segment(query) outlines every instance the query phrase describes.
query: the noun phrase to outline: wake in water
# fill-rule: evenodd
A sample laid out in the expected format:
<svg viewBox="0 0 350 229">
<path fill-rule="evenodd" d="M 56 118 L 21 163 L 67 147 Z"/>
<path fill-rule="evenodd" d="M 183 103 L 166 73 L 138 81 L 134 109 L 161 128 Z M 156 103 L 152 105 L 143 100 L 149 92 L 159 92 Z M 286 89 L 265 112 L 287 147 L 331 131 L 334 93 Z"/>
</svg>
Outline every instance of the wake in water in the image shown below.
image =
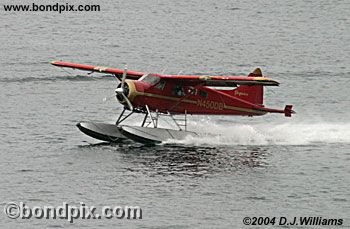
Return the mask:
<svg viewBox="0 0 350 229">
<path fill-rule="evenodd" d="M 281 123 L 253 124 L 222 124 L 209 121 L 204 122 L 190 122 L 191 130 L 199 133 L 208 132 L 211 134 L 201 134 L 200 137 L 193 137 L 189 136 L 185 139 L 180 141 L 170 141 L 166 143 L 173 143 L 193 145 L 309 145 L 316 144 L 339 143 L 350 143 L 350 123 L 330 123 L 322 122 L 318 123 L 296 122 Z"/>
</svg>

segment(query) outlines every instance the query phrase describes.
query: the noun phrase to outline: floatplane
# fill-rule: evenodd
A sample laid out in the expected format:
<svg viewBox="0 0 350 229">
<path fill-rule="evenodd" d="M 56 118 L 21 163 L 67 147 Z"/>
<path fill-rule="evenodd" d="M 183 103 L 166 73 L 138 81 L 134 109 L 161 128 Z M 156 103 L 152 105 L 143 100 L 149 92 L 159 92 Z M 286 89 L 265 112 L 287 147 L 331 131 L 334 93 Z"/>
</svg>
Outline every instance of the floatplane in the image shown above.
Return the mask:
<svg viewBox="0 0 350 229">
<path fill-rule="evenodd" d="M 291 105 L 286 105 L 284 109 L 275 109 L 264 107 L 263 102 L 264 86 L 279 86 L 278 82 L 270 78 L 264 77 L 260 68 L 257 68 L 246 76 L 224 76 L 202 75 L 173 75 L 149 73 L 127 70 L 127 68 L 121 69 L 58 61 L 54 61 L 50 64 L 60 67 L 114 75 L 120 82 L 114 91 L 117 101 L 124 107 L 115 124 L 92 122 L 80 122 L 76 125 L 83 133 L 96 139 L 109 142 L 117 142 L 128 138 L 145 144 L 155 144 L 171 140 L 180 140 L 190 136 L 198 136 L 198 133 L 187 130 L 187 115 L 221 115 L 256 116 L 264 115 L 268 113 L 280 113 L 290 118 L 294 112 Z M 135 114 L 143 115 L 143 119 L 139 126 L 125 125 L 123 122 Z M 170 117 L 176 128 L 165 128 L 159 127 L 158 122 L 161 116 Z"/>
</svg>

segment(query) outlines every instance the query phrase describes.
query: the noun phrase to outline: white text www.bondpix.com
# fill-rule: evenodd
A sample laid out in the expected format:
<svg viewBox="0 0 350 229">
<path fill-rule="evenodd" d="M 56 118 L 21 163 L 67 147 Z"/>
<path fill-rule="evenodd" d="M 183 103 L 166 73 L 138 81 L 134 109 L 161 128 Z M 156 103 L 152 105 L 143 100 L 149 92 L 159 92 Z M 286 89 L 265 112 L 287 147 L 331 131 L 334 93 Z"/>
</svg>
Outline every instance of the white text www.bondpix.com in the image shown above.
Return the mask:
<svg viewBox="0 0 350 229">
<path fill-rule="evenodd" d="M 102 206 L 99 211 L 98 208 L 94 206 L 88 206 L 82 202 L 78 205 L 71 205 L 65 202 L 58 206 L 30 206 L 22 202 L 17 203 L 15 202 L 8 202 L 4 207 L 4 212 L 7 217 L 11 219 L 63 219 L 67 220 L 72 223 L 77 219 L 142 219 L 142 209 L 138 206 Z"/>
<path fill-rule="evenodd" d="M 60 13 L 67 12 L 97 12 L 101 11 L 101 6 L 98 4 L 94 4 L 76 5 L 67 3 L 63 4 L 58 3 L 52 4 L 39 4 L 33 3 L 31 4 L 5 4 L 4 3 L 3 8 L 5 12 L 56 12 L 62 14 Z"/>
</svg>

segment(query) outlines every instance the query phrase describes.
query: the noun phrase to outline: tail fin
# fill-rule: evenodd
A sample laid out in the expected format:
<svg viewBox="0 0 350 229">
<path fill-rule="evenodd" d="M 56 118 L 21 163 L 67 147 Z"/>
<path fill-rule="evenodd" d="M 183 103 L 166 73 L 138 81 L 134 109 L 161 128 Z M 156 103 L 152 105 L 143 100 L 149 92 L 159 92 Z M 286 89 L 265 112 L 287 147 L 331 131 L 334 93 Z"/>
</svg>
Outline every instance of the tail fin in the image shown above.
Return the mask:
<svg viewBox="0 0 350 229">
<path fill-rule="evenodd" d="M 233 90 L 233 95 L 237 97 L 245 100 L 260 106 L 263 106 L 263 92 L 264 94 L 263 86 L 259 85 L 247 86 L 248 85 L 243 85 Z M 262 72 L 260 68 L 256 68 L 253 72 L 249 73 L 248 77 L 262 77 Z"/>
<path fill-rule="evenodd" d="M 295 111 L 292 110 L 292 107 L 294 106 L 290 105 L 286 105 L 284 111 L 285 116 L 287 117 L 291 117 L 293 113 L 294 115 Z"/>
<path fill-rule="evenodd" d="M 248 77 L 262 77 L 262 72 L 260 68 L 256 68 L 253 72 L 249 73 Z"/>
</svg>

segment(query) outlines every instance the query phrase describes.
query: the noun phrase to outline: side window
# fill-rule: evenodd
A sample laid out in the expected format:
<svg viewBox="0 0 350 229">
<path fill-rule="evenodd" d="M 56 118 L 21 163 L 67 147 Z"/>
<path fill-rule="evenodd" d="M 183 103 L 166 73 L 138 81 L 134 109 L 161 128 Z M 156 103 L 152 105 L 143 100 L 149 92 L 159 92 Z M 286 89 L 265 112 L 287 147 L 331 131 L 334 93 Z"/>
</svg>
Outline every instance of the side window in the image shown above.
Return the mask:
<svg viewBox="0 0 350 229">
<path fill-rule="evenodd" d="M 179 97 L 186 95 L 185 94 L 183 90 L 182 86 L 178 85 L 175 85 L 173 89 L 172 90 L 172 94 L 176 96 L 180 96 Z"/>
<path fill-rule="evenodd" d="M 208 93 L 204 91 L 201 91 L 200 89 L 199 94 L 200 96 L 204 98 L 207 98 L 208 97 Z"/>
<path fill-rule="evenodd" d="M 165 86 L 165 81 L 161 81 L 154 87 L 161 90 L 163 90 Z"/>
<path fill-rule="evenodd" d="M 185 94 L 188 95 L 197 95 L 197 89 L 193 88 L 195 87 L 189 86 L 187 87 L 185 87 Z"/>
</svg>

